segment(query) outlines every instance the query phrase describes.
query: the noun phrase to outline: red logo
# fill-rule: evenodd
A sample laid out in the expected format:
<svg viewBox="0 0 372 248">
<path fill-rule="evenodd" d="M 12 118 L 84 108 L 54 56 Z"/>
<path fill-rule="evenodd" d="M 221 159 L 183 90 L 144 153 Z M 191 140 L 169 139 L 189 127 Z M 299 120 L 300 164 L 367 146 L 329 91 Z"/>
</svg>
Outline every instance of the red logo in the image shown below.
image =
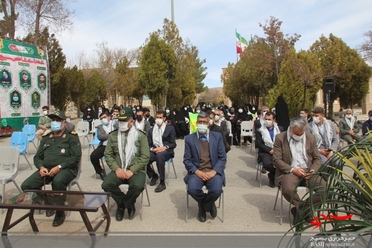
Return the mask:
<svg viewBox="0 0 372 248">
<path fill-rule="evenodd" d="M 320 216 L 315 217 L 311 222 L 310 224 L 315 226 L 314 227 L 313 229 L 318 228 L 321 226 L 322 222 L 320 220 L 322 219 L 326 221 L 337 221 L 351 219 L 353 215 L 353 214 L 346 215 L 344 216 L 340 216 L 329 214 L 327 216 L 323 214 L 320 214 Z"/>
</svg>

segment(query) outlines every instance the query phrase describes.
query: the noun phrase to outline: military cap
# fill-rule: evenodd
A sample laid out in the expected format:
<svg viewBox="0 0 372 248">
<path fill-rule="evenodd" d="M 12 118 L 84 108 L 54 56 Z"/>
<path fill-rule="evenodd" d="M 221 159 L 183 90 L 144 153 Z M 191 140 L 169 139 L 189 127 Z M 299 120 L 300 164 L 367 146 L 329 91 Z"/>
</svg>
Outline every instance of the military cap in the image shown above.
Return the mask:
<svg viewBox="0 0 372 248">
<path fill-rule="evenodd" d="M 51 119 L 55 118 L 59 118 L 63 120 L 66 120 L 66 117 L 64 112 L 62 111 L 56 111 L 53 113 L 48 115 L 49 118 Z"/>
<path fill-rule="evenodd" d="M 127 107 L 122 107 L 124 108 L 119 111 L 118 121 L 125 121 L 129 118 L 133 118 L 133 111 L 132 109 Z"/>
</svg>

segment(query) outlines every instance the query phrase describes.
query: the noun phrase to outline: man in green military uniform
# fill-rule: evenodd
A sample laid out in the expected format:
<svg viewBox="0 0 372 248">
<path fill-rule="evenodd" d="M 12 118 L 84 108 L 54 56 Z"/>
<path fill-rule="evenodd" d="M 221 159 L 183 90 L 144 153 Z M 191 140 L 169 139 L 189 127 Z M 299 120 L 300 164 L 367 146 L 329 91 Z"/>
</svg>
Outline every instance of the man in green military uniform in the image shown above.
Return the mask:
<svg viewBox="0 0 372 248">
<path fill-rule="evenodd" d="M 128 209 L 128 218 L 133 219 L 135 212 L 135 201 L 144 189 L 146 179 L 145 168 L 149 160 L 149 148 L 147 138 L 145 134 L 135 128 L 132 109 L 125 107 L 119 112 L 118 123 L 118 129 L 110 133 L 104 155 L 108 166 L 113 170 L 108 174 L 102 184 L 102 189 L 106 192 L 111 192 L 113 199 L 117 202 L 116 221 L 123 221 L 125 207 Z M 127 193 L 125 194 L 120 190 L 119 185 L 124 184 L 130 184 Z"/>
<path fill-rule="evenodd" d="M 53 190 L 60 191 L 65 191 L 70 182 L 75 178 L 78 172 L 78 165 L 80 161 L 82 152 L 80 142 L 78 136 L 73 132 L 68 132 L 65 127 L 66 123 L 66 115 L 62 112 L 58 111 L 47 116 L 51 119 L 51 133 L 43 137 L 41 141 L 38 149 L 34 157 L 34 164 L 38 170 L 35 172 L 22 183 L 21 187 L 23 191 L 30 190 L 41 189 L 43 185 L 51 183 Z M 53 226 L 58 226 L 64 223 L 65 217 L 64 211 L 56 211 L 55 217 L 53 222 Z M 64 199 L 56 196 L 54 203 L 59 205 L 64 203 Z M 48 217 L 53 215 L 55 211 L 47 211 L 46 214 Z"/>
</svg>

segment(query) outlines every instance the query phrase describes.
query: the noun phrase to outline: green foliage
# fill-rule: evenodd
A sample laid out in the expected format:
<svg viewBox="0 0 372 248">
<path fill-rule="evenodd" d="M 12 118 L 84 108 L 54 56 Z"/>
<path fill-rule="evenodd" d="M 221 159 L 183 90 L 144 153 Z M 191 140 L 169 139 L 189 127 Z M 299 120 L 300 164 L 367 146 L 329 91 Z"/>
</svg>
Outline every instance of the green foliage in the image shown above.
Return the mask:
<svg viewBox="0 0 372 248">
<path fill-rule="evenodd" d="M 347 108 L 352 107 L 353 104 L 360 103 L 363 98 L 365 97 L 368 92 L 368 83 L 371 76 L 371 70 L 365 62 L 356 51 L 347 46 L 341 39 L 330 33 L 329 38 L 322 36 L 311 46 L 310 50 L 319 57 L 321 64 L 324 77 L 329 77 L 335 79 L 336 92 L 331 95 L 331 101 L 339 98 L 342 107 Z"/>
<path fill-rule="evenodd" d="M 310 206 L 306 211 L 313 213 L 313 215 L 318 217 L 316 221 L 321 223 L 317 236 L 322 236 L 333 235 L 342 233 L 365 234 L 370 234 L 372 223 L 372 152 L 372 132 L 360 142 L 348 146 L 342 149 L 338 152 L 321 167 L 316 176 L 320 176 L 326 179 L 326 196 L 324 194 L 320 203 L 312 204 L 313 190 L 315 189 L 310 189 L 309 193 L 304 196 L 302 200 L 309 197 Z M 291 228 L 296 230 L 296 235 L 301 234 L 308 230 L 314 229 L 314 225 L 308 224 L 299 216 L 298 224 Z M 344 219 L 324 218 L 331 216 L 348 216 L 353 217 Z"/>
<path fill-rule="evenodd" d="M 184 41 L 180 35 L 177 26 L 172 22 L 167 19 L 164 19 L 163 29 L 156 32 L 159 38 L 163 39 L 167 44 L 171 46 L 174 51 L 178 61 L 177 73 L 173 82 L 173 85 L 170 85 L 171 91 L 168 91 L 167 98 L 167 105 L 178 108 L 186 104 L 190 104 L 195 98 L 196 93 L 200 93 L 207 89 L 203 82 L 206 76 L 206 67 L 202 67 L 206 60 L 201 60 L 199 57 L 199 52 L 195 46 L 191 45 L 188 40 Z"/>
<path fill-rule="evenodd" d="M 81 105 L 80 106 L 81 109 L 85 109 L 88 106 L 93 106 L 96 108 L 100 105 L 101 105 L 104 100 L 106 100 L 107 92 L 106 83 L 104 79 L 99 73 L 97 70 L 91 70 L 85 75 L 86 87 L 86 88 L 82 98 L 80 101 Z"/>
<path fill-rule="evenodd" d="M 288 51 L 283 61 L 279 77 L 279 83 L 269 90 L 269 93 L 267 97 L 268 106 L 275 106 L 278 96 L 282 95 L 287 103 L 288 105 L 290 119 L 298 115 L 301 108 L 313 109 L 316 98 L 316 93 L 322 88 L 322 76 L 320 64 L 316 56 L 306 51 L 302 51 L 296 54 L 295 50 L 293 49 Z"/>
<path fill-rule="evenodd" d="M 139 62 L 138 80 L 141 87 L 145 89 L 146 93 L 151 99 L 155 105 L 159 108 L 164 101 L 168 93 L 169 88 L 172 83 L 175 79 L 177 67 L 177 59 L 173 50 L 172 47 L 165 43 L 165 41 L 158 38 L 157 34 L 151 34 L 149 42 L 143 47 L 142 53 Z"/>
</svg>

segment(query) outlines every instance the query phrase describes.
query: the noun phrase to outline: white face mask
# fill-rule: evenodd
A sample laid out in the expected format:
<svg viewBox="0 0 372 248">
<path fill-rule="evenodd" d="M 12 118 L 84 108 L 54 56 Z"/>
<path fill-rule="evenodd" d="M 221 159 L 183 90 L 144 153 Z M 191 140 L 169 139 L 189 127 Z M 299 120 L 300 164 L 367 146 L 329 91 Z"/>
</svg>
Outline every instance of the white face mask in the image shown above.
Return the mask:
<svg viewBox="0 0 372 248">
<path fill-rule="evenodd" d="M 273 121 L 269 120 L 265 120 L 264 123 L 267 128 L 271 128 L 273 125 Z"/>
<path fill-rule="evenodd" d="M 119 131 L 124 132 L 128 131 L 129 129 L 128 122 L 119 121 L 119 123 L 118 127 Z"/>
<path fill-rule="evenodd" d="M 43 111 L 44 116 L 45 115 L 48 115 L 48 111 L 44 110 L 46 111 Z"/>
<path fill-rule="evenodd" d="M 156 118 L 155 123 L 160 126 L 161 125 L 162 125 L 164 121 L 162 120 L 164 119 L 157 119 Z"/>
<path fill-rule="evenodd" d="M 241 109 L 238 110 L 239 113 L 243 113 L 243 110 Z"/>
<path fill-rule="evenodd" d="M 301 136 L 300 136 L 293 134 L 292 133 L 291 137 L 294 141 L 298 142 L 301 141 L 304 135 L 303 133 Z"/>
<path fill-rule="evenodd" d="M 215 118 L 214 118 L 217 122 L 220 118 L 220 116 L 219 115 L 215 115 Z"/>
<path fill-rule="evenodd" d="M 207 132 L 208 128 L 208 126 L 203 124 L 197 124 L 197 129 L 199 133 L 204 134 Z"/>
<path fill-rule="evenodd" d="M 315 124 L 319 124 L 320 122 L 320 121 L 319 117 L 313 117 L 313 121 Z"/>
<path fill-rule="evenodd" d="M 346 115 L 346 118 L 351 119 L 352 117 L 351 113 L 350 115 Z"/>
</svg>

